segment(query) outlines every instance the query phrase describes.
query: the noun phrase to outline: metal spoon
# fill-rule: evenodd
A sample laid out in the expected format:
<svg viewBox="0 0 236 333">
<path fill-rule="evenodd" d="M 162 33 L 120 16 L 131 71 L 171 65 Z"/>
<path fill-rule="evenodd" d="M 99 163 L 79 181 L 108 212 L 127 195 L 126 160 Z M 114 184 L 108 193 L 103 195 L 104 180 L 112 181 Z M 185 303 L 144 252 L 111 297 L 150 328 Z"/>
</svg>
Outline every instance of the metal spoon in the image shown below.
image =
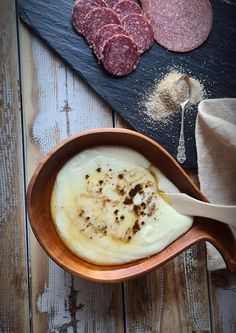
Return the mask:
<svg viewBox="0 0 236 333">
<path fill-rule="evenodd" d="M 177 161 L 182 164 L 183 163 L 185 162 L 186 158 L 185 147 L 184 128 L 184 116 L 185 108 L 188 103 L 190 99 L 191 90 L 190 83 L 190 78 L 186 75 L 184 74 L 177 80 L 176 85 L 178 85 L 183 79 L 187 84 L 188 89 L 187 98 L 185 97 L 183 101 L 180 102 L 181 110 L 181 126 L 180 133 L 179 142 L 177 150 L 178 151 L 177 156 Z"/>
</svg>

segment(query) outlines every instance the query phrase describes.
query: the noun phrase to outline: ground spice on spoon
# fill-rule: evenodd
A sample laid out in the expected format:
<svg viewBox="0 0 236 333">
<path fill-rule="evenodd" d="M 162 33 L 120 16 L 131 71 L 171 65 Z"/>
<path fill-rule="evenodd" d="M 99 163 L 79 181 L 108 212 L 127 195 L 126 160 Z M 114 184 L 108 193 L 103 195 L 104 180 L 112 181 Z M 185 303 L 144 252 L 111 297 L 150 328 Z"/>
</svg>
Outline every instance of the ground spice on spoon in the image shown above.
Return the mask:
<svg viewBox="0 0 236 333">
<path fill-rule="evenodd" d="M 189 91 L 187 86 L 183 84 L 176 85 L 176 81 L 184 74 L 175 70 L 165 75 L 165 76 L 161 81 L 157 82 L 153 91 L 149 96 L 145 104 L 145 112 L 148 116 L 154 120 L 159 120 L 166 121 L 171 114 L 180 111 L 180 104 L 184 99 L 188 97 Z M 198 80 L 190 76 L 190 85 L 191 93 L 189 102 L 189 106 L 198 104 L 206 96 L 203 84 Z"/>
</svg>

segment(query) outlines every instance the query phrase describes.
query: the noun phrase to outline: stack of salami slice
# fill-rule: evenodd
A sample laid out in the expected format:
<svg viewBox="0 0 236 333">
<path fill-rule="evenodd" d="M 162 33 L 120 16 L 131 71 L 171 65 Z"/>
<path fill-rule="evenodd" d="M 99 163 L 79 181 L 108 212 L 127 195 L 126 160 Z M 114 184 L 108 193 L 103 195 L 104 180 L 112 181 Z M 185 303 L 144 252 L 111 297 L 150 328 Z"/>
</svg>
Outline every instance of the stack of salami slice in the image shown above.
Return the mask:
<svg viewBox="0 0 236 333">
<path fill-rule="evenodd" d="M 95 54 L 108 72 L 114 75 L 119 76 L 128 75 L 136 68 L 140 58 L 140 54 L 146 51 L 152 46 L 154 39 L 154 34 L 152 26 L 148 19 L 143 15 L 141 7 L 134 0 L 77 0 L 73 6 L 72 15 L 72 23 L 75 30 L 78 34 L 82 35 L 93 48 Z"/>
</svg>

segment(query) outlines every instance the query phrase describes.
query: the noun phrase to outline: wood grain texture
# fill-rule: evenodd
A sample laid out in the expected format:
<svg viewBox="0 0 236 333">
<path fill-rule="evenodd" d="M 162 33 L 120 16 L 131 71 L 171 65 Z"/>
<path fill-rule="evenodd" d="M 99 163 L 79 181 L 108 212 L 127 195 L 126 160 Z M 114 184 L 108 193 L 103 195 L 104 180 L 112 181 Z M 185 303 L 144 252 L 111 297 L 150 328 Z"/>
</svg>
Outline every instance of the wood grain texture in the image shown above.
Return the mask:
<svg viewBox="0 0 236 333">
<path fill-rule="evenodd" d="M 53 54 L 35 37 L 30 34 L 22 25 L 20 33 L 23 85 L 24 115 L 26 155 L 26 170 L 28 180 L 40 159 L 53 147 L 60 141 L 77 132 L 88 128 L 112 126 L 112 115 L 110 109 L 93 93 L 89 87 L 80 80 Z M 60 268 L 45 255 L 32 233 L 30 233 L 31 277 L 32 324 L 33 332 L 58 332 L 99 332 L 103 333 L 118 332 L 123 332 L 123 324 L 121 294 L 121 285 L 100 285 L 74 277 Z"/>
<path fill-rule="evenodd" d="M 4 0 L 0 2 L 0 119 L 0 254 L 0 332 L 28 332 L 29 328 L 29 305 L 28 300 L 26 255 L 25 242 L 24 186 L 23 173 L 22 136 L 21 119 L 21 113 L 19 93 L 19 81 L 18 58 L 15 7 L 15 2 L 10 0 Z"/>
<path fill-rule="evenodd" d="M 210 332 L 210 323 L 207 280 L 205 256 L 205 247 L 203 243 L 192 247 L 176 258 L 165 265 L 161 268 L 143 278 L 125 284 L 125 296 L 127 316 L 126 320 L 129 333 L 140 333 L 142 332 L 151 333 L 163 332 L 167 333 L 176 332 L 180 333 L 195 332 Z"/>
<path fill-rule="evenodd" d="M 219 271 L 210 272 L 211 296 L 211 302 L 213 318 L 213 332 L 218 333 L 231 333 L 236 332 L 236 273 L 230 273 L 226 270 L 217 270 Z"/>
</svg>

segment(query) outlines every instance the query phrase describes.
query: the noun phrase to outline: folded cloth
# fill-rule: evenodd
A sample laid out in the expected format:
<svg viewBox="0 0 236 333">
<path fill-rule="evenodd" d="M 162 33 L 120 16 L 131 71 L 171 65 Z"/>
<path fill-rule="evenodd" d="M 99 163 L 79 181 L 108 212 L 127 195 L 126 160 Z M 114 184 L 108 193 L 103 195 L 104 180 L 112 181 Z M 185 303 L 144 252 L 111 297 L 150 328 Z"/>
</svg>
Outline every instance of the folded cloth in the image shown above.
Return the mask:
<svg viewBox="0 0 236 333">
<path fill-rule="evenodd" d="M 204 100 L 199 104 L 196 125 L 196 142 L 198 165 L 198 174 L 201 190 L 212 203 L 219 204 L 236 205 L 236 188 L 235 184 L 236 178 L 236 98 L 224 98 L 222 99 L 212 99 Z M 208 269 L 213 270 L 225 268 L 224 262 L 219 253 L 211 244 L 207 243 L 208 261 Z M 232 228 L 233 232 L 236 238 L 236 228 Z"/>
</svg>

